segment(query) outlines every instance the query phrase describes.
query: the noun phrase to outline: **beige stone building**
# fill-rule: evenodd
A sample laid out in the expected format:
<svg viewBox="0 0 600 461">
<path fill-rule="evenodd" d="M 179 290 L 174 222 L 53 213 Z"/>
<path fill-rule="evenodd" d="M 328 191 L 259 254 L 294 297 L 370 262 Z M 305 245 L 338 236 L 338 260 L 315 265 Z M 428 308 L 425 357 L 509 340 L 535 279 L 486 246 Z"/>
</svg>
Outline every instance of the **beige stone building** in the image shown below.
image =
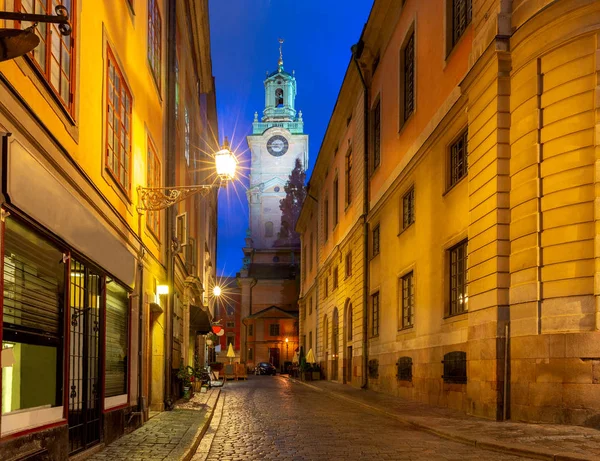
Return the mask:
<svg viewBox="0 0 600 461">
<path fill-rule="evenodd" d="M 600 352 L 598 267 L 597 182 L 600 50 L 600 2 L 589 1 L 434 0 L 430 2 L 376 0 L 350 65 L 309 185 L 314 199 L 305 203 L 299 228 L 305 248 L 315 227 L 319 230 L 315 248 L 320 270 L 309 274 L 303 284 L 301 301 L 303 310 L 316 291 L 312 314 L 301 314 L 301 336 L 317 329 L 318 359 L 338 369 L 327 377 L 341 381 L 349 328 L 354 342 L 366 342 L 363 361 L 353 374 L 363 374 L 365 383 L 372 389 L 489 418 L 581 424 L 590 424 L 600 411 L 599 388 L 594 378 Z M 354 221 L 336 221 L 347 213 L 339 198 L 345 193 L 340 171 L 347 142 L 343 136 L 350 136 L 354 152 L 366 144 L 367 156 L 360 155 L 354 165 L 368 163 L 367 179 L 362 182 L 368 197 L 365 211 L 368 246 L 366 270 L 361 274 L 368 299 L 353 305 L 352 322 L 345 312 L 345 291 L 360 292 L 361 280 L 347 285 L 335 280 L 335 267 L 328 269 L 330 261 L 341 264 L 347 251 L 358 252 L 366 248 L 359 237 L 352 240 Z M 346 89 L 351 79 L 364 78 L 368 96 L 365 106 L 359 85 L 353 92 Z M 353 122 L 366 119 L 367 131 L 352 129 Z M 338 324 L 332 327 L 332 311 L 336 307 Z M 366 317 L 365 330 L 356 322 Z M 346 248 L 343 237 L 355 242 Z"/>
</svg>

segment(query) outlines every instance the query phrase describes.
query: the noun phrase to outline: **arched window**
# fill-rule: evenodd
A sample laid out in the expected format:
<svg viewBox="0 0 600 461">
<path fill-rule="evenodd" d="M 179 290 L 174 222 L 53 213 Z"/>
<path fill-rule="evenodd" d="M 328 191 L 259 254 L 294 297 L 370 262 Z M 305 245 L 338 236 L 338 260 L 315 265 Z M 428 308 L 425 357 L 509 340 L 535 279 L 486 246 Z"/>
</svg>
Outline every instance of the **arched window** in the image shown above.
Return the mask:
<svg viewBox="0 0 600 461">
<path fill-rule="evenodd" d="M 275 103 L 276 107 L 283 107 L 284 104 L 283 91 L 281 88 L 277 88 L 275 92 Z"/>
<path fill-rule="evenodd" d="M 273 222 L 269 222 L 271 221 L 265 223 L 265 237 L 273 237 L 273 231 L 274 227 L 273 226 Z"/>
</svg>

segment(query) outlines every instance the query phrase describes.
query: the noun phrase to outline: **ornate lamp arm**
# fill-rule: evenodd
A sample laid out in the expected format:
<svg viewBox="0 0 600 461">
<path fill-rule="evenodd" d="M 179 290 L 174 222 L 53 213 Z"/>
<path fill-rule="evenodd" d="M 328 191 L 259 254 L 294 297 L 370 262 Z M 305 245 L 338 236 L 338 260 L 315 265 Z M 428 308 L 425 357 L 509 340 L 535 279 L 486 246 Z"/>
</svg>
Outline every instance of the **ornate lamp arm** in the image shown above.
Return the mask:
<svg viewBox="0 0 600 461">
<path fill-rule="evenodd" d="M 176 203 L 180 202 L 193 195 L 200 194 L 205 197 L 211 190 L 219 188 L 220 184 L 217 182 L 206 185 L 183 186 L 175 187 L 153 188 L 138 186 L 137 190 L 138 194 L 138 203 L 137 210 L 141 213 L 144 211 L 157 211 L 165 209 Z"/>
<path fill-rule="evenodd" d="M 59 24 L 58 29 L 62 35 L 70 35 L 72 30 L 69 20 L 69 14 L 67 8 L 62 5 L 58 5 L 55 7 L 56 15 L 51 15 L 35 14 L 4 11 L 0 11 L 0 19 L 6 20 L 23 21 L 38 23 L 54 23 Z"/>
</svg>

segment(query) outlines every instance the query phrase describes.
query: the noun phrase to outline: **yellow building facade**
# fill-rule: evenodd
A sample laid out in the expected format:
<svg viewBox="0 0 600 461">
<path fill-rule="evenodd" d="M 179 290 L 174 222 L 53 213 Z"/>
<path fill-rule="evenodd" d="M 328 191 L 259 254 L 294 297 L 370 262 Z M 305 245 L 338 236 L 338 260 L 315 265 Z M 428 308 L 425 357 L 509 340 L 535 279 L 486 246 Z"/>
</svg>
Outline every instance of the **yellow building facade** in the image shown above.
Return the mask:
<svg viewBox="0 0 600 461">
<path fill-rule="evenodd" d="M 37 25 L 36 32 L 42 41 L 33 53 L 0 63 L 0 133 L 2 137 L 2 279 L 4 286 L 2 344 L 2 417 L 0 423 L 0 458 L 11 458 L 16 452 L 30 449 L 49 459 L 61 459 L 110 442 L 146 421 L 149 409 L 162 410 L 169 397 L 172 368 L 179 365 L 175 335 L 193 345 L 184 349 L 194 356 L 192 306 L 203 305 L 189 293 L 189 286 L 207 285 L 215 259 L 216 195 L 166 211 L 144 211 L 137 187 L 161 187 L 199 183 L 207 178 L 196 172 L 208 153 L 217 149 L 214 86 L 211 67 L 207 2 L 177 2 L 169 0 L 127 0 L 90 2 L 65 0 L 72 28 L 71 36 L 62 36 L 55 25 Z M 174 265 L 183 260 L 188 289 L 179 318 L 175 313 Z M 192 249 L 174 247 L 176 216 L 182 215 L 182 207 L 189 207 L 185 236 L 202 243 Z M 33 13 L 32 1 L 1 0 L 0 10 Z M 175 70 L 174 43 L 169 37 L 185 37 L 186 53 L 179 56 L 181 72 Z M 36 1 L 35 13 L 54 14 L 54 1 Z M 30 25 L 16 21 L 1 21 L 0 27 L 21 29 Z M 181 142 L 170 127 L 187 117 L 188 124 L 181 123 Z M 48 392 L 38 393 L 40 380 L 48 384 Z M 160 285 L 171 287 L 168 295 L 160 294 Z M 182 329 L 174 327 L 181 317 Z"/>
<path fill-rule="evenodd" d="M 307 245 L 311 225 L 323 228 L 324 213 L 313 212 L 336 196 L 330 190 L 341 164 L 334 153 L 342 131 L 352 126 L 339 106 L 357 107 L 351 119 L 367 118 L 368 180 L 362 182 L 368 193 L 367 230 L 366 302 L 354 306 L 353 320 L 367 318 L 365 336 L 356 340 L 368 343 L 360 367 L 368 387 L 383 392 L 492 419 L 588 424 L 598 413 L 594 366 L 599 347 L 597 294 L 597 199 L 598 53 L 600 13 L 598 2 L 555 1 L 439 0 L 429 2 L 376 0 L 354 55 L 350 65 L 309 186 L 324 184 L 325 196 L 314 193 L 315 201 L 306 200 L 303 212 L 302 243 Z M 327 360 L 325 352 L 336 334 L 336 353 L 344 354 L 345 317 L 332 331 L 329 319 L 301 322 L 301 335 L 308 329 L 319 329 L 319 360 Z M 351 72 L 364 78 L 368 94 L 367 111 L 357 90 L 343 97 Z M 328 254 L 328 238 L 319 239 L 317 252 Z M 339 234 L 351 235 L 351 223 L 340 223 Z M 319 316 L 329 306 L 319 293 Z M 315 274 L 319 289 L 329 275 L 326 269 L 322 278 Z M 312 281 L 308 278 L 302 295 L 308 295 Z"/>
</svg>

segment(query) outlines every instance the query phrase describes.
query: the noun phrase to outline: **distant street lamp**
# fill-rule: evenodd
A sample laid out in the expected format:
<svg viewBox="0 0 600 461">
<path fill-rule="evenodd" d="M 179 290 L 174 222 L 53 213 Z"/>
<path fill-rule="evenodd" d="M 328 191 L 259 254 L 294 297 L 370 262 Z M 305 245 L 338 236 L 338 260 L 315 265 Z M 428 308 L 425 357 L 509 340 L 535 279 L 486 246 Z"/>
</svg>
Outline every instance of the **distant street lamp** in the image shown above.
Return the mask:
<svg viewBox="0 0 600 461">
<path fill-rule="evenodd" d="M 188 186 L 156 187 L 146 187 L 138 186 L 137 190 L 139 199 L 137 208 L 138 212 L 149 211 L 159 211 L 165 209 L 194 195 L 198 194 L 205 196 L 211 191 L 220 187 L 225 187 L 228 182 L 234 179 L 238 163 L 236 156 L 230 149 L 230 145 L 226 137 L 220 150 L 214 154 L 216 173 L 216 177 L 214 183 Z"/>
<path fill-rule="evenodd" d="M 40 38 L 35 31 L 38 23 L 51 23 L 58 24 L 58 28 L 61 35 L 66 36 L 70 35 L 72 30 L 69 20 L 69 14 L 67 8 L 62 5 L 57 5 L 55 8 L 56 15 L 33 14 L 27 13 L 4 11 L 0 11 L 0 20 L 6 20 L 32 22 L 33 25 L 24 29 L 0 29 L 0 61 L 10 60 L 26 54 L 30 52 L 40 44 Z"/>
<path fill-rule="evenodd" d="M 285 339 L 286 347 L 286 361 L 290 360 L 289 359 L 289 338 L 286 337 Z"/>
</svg>

